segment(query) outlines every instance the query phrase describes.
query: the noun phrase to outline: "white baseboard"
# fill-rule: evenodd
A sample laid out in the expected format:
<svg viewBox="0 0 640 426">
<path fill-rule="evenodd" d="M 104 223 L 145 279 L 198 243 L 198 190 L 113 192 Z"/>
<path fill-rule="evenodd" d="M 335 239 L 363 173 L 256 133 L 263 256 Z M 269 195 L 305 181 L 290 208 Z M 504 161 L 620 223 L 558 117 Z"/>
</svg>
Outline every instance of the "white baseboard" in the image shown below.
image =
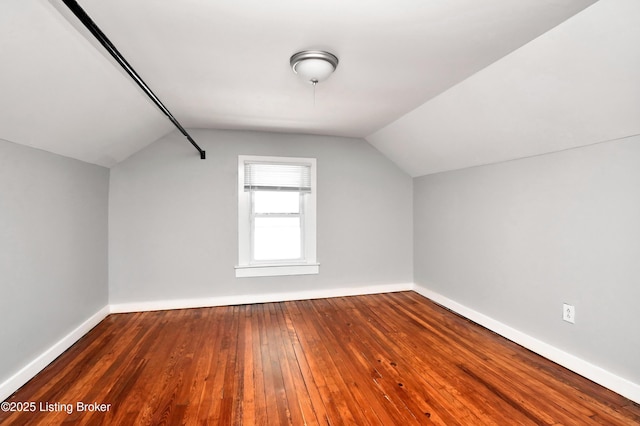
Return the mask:
<svg viewBox="0 0 640 426">
<path fill-rule="evenodd" d="M 36 358 L 4 382 L 0 384 L 0 402 L 7 398 L 41 371 L 88 332 L 105 318 L 109 313 L 109 306 L 106 306 L 100 310 Z"/>
<path fill-rule="evenodd" d="M 111 304 L 111 313 L 123 313 L 192 308 L 235 305 L 303 300 L 372 294 L 384 293 L 413 290 L 413 283 L 403 283 L 399 284 L 391 284 L 328 289 L 324 289 L 294 292 L 263 294 L 228 296 L 188 299 L 164 300 L 115 304 Z"/>
<path fill-rule="evenodd" d="M 510 327 L 492 318 L 471 309 L 440 294 L 415 284 L 414 291 L 451 310 L 524 347 L 576 373 L 593 381 L 635 402 L 640 404 L 640 385 L 629 381 L 577 357 Z"/>
<path fill-rule="evenodd" d="M 640 404 L 640 385 L 629 381 L 517 330 L 433 291 L 411 283 L 392 284 L 280 293 L 172 300 L 115 304 L 103 308 L 15 374 L 0 385 L 0 402 L 7 398 L 37 374 L 100 322 L 110 313 L 141 312 L 148 311 L 275 302 L 373 294 L 413 290 L 441 305 L 479 324 L 520 345 Z"/>
<path fill-rule="evenodd" d="M 36 375 L 101 321 L 110 313 L 140 312 L 147 311 L 219 306 L 300 300 L 371 294 L 413 290 L 413 283 L 405 283 L 401 284 L 391 284 L 318 290 L 282 293 L 217 297 L 128 303 L 106 306 L 92 316 L 63 338 L 0 385 L 0 401 L 5 400 Z"/>
</svg>

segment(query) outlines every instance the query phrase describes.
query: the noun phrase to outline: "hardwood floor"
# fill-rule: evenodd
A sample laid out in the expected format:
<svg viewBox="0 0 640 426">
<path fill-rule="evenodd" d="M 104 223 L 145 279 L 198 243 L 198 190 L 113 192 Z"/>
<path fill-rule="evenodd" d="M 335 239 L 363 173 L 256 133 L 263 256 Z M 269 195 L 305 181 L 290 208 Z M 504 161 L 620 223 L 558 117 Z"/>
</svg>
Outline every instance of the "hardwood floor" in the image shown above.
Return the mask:
<svg viewBox="0 0 640 426">
<path fill-rule="evenodd" d="M 413 292 L 278 303 L 111 315 L 6 401 L 37 403 L 36 412 L 0 412 L 0 424 L 211 425 L 412 425 L 506 425 L 549 424 L 580 425 L 640 425 L 640 406 L 520 347 L 448 311 Z M 78 411 L 77 402 L 104 404 L 105 411 Z"/>
</svg>

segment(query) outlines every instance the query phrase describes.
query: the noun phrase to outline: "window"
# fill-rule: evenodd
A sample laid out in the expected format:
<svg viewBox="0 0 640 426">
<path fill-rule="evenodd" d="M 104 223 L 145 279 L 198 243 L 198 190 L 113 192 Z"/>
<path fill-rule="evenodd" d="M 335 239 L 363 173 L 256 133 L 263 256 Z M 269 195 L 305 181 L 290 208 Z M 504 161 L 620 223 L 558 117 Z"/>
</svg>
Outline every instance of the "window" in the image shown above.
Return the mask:
<svg viewBox="0 0 640 426">
<path fill-rule="evenodd" d="M 239 261 L 236 270 L 236 277 L 317 274 L 319 269 L 316 259 L 316 160 L 311 158 L 239 156 L 238 169 L 238 209 Z"/>
</svg>

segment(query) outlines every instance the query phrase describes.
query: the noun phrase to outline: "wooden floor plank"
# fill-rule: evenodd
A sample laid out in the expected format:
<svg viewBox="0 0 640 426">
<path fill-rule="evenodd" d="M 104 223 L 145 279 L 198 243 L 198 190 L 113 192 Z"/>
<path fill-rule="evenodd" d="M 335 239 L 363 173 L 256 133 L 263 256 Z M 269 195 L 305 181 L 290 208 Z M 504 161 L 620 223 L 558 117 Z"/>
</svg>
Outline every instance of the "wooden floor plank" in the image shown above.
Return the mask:
<svg viewBox="0 0 640 426">
<path fill-rule="evenodd" d="M 482 385 L 482 387 L 492 393 L 500 393 L 501 399 L 519 410 L 535 423 L 551 423 L 560 421 L 564 423 L 570 423 L 576 418 L 585 418 L 584 424 L 597 424 L 588 418 L 593 415 L 592 409 L 594 404 L 587 407 L 579 403 L 570 405 L 560 404 L 564 393 L 571 390 L 565 383 L 558 381 L 556 375 L 542 374 L 536 374 L 530 362 L 524 362 L 515 358 L 516 354 L 526 353 L 530 360 L 543 359 L 527 351 L 521 351 L 521 347 L 510 342 L 481 327 L 468 327 L 464 319 L 454 316 L 462 326 L 454 327 L 451 323 L 447 329 L 454 329 L 455 333 L 443 337 L 450 341 L 454 341 L 457 345 L 447 346 L 448 350 L 452 347 L 464 348 L 465 359 L 475 358 L 473 364 L 465 362 L 458 365 L 464 374 L 471 376 L 473 381 Z M 491 357 L 487 357 L 485 353 L 476 352 L 478 339 L 485 341 L 490 340 L 498 349 L 493 351 Z M 497 389 L 491 384 L 507 373 L 512 380 L 512 385 L 505 389 Z M 540 411 L 536 409 L 539 397 L 547 401 L 545 411 Z M 415 314 L 402 310 L 405 316 L 415 318 Z M 600 410 L 601 415 L 606 415 L 604 410 Z M 545 360 L 545 364 L 552 364 Z"/>
<path fill-rule="evenodd" d="M 491 360 L 482 352 L 477 352 L 477 345 L 465 339 L 458 333 L 451 330 L 452 325 L 438 329 L 436 319 L 432 318 L 424 321 L 411 317 L 407 311 L 397 308 L 397 320 L 402 321 L 406 318 L 413 319 L 415 328 L 411 334 L 404 332 L 399 332 L 397 336 L 399 340 L 407 341 L 410 335 L 413 343 L 410 347 L 418 350 L 423 347 L 429 347 L 431 351 L 430 365 L 437 366 L 444 376 L 456 376 L 455 391 L 459 396 L 459 400 L 466 406 L 473 408 L 473 415 L 479 420 L 496 419 L 499 423 L 507 419 L 515 420 L 521 424 L 544 422 L 544 419 L 532 417 L 526 407 L 515 403 L 505 394 L 499 398 L 493 399 L 492 391 L 476 378 L 471 376 L 469 366 L 484 365 Z M 440 345 L 441 340 L 455 342 L 455 345 Z M 468 388 L 473 388 L 475 392 L 467 392 Z M 428 333 L 420 333 L 421 330 L 428 330 Z M 488 404 L 489 399 L 494 402 Z M 436 380 L 441 381 L 442 377 Z"/>
<path fill-rule="evenodd" d="M 289 314 L 287 317 L 287 326 L 290 336 L 294 337 L 292 343 L 300 373 L 303 378 L 306 390 L 317 424 L 323 425 L 330 424 L 325 401 L 321 396 L 320 386 L 322 386 L 322 375 L 314 375 L 314 371 L 317 371 L 317 365 L 313 356 L 308 356 L 310 350 L 305 350 L 303 342 L 307 342 L 311 336 L 306 335 L 303 331 L 297 332 L 293 319 L 296 318 L 296 324 L 300 325 L 302 316 L 294 302 L 286 302 L 286 310 Z"/>
<path fill-rule="evenodd" d="M 225 307 L 218 332 L 220 336 L 220 343 L 216 348 L 217 356 L 211 358 L 217 361 L 211 363 L 209 372 L 210 384 L 204 396 L 208 410 L 202 413 L 206 415 L 202 419 L 204 424 L 224 424 L 225 394 L 227 392 L 227 398 L 232 389 L 225 389 L 225 383 L 233 383 L 226 378 L 230 365 L 229 358 L 233 357 L 233 353 L 236 337 L 233 333 L 234 321 L 234 307 Z"/>
<path fill-rule="evenodd" d="M 471 402 L 465 399 L 472 398 L 477 398 L 476 392 L 470 395 L 463 395 L 458 389 L 463 378 L 458 375 L 456 370 L 451 367 L 449 357 L 443 358 L 436 349 L 441 349 L 438 340 L 423 342 L 422 346 L 417 344 L 418 330 L 409 329 L 407 333 L 401 334 L 398 328 L 397 309 L 386 310 L 384 315 L 381 315 L 383 304 L 376 297 L 380 306 L 364 303 L 360 305 L 358 310 L 362 312 L 366 321 L 360 322 L 371 326 L 362 330 L 363 336 L 370 335 L 369 340 L 383 348 L 381 368 L 386 369 L 388 375 L 396 376 L 399 369 L 406 372 L 405 376 L 395 378 L 397 383 L 409 383 L 409 378 L 414 381 L 417 388 L 424 389 L 444 407 L 448 407 L 447 411 L 438 410 L 438 415 L 449 418 L 445 424 L 479 424 L 484 417 L 485 404 Z M 459 353 L 454 350 L 450 355 L 455 360 Z M 401 319 L 402 328 L 411 326 Z M 396 343 L 390 346 L 386 344 L 390 338 Z M 455 377 L 455 381 L 446 379 Z M 489 419 L 483 423 L 492 423 Z"/>
<path fill-rule="evenodd" d="M 232 425 L 418 425 L 521 424 L 640 425 L 640 406 L 565 369 L 437 305 L 412 291 L 386 294 L 263 304 L 110 315 L 10 398 L 6 402 L 34 402 L 60 408 L 33 412 L 0 411 L 0 425 L 97 425 L 130 424 L 141 425 L 174 424 L 197 425 L 219 424 Z M 77 410 L 76 402 L 112 404 L 107 412 Z M 69 414 L 62 407 L 74 407 Z"/>
<path fill-rule="evenodd" d="M 373 357 L 364 353 L 351 328 L 349 317 L 353 314 L 344 309 L 338 309 L 328 300 L 323 301 L 324 309 L 324 319 L 316 323 L 319 332 L 325 331 L 323 340 L 327 346 L 335 348 L 335 353 L 338 360 L 336 364 L 339 369 L 340 376 L 344 377 L 344 381 L 351 393 L 356 403 L 362 412 L 363 422 L 370 424 L 388 424 L 393 420 L 398 421 L 403 415 L 400 411 L 390 411 L 394 408 L 385 392 L 380 387 L 372 375 L 365 376 L 353 373 L 359 371 L 373 371 L 375 367 Z M 325 332 L 334 328 L 330 334 Z"/>
<path fill-rule="evenodd" d="M 255 395 L 254 390 L 255 386 L 254 373 L 254 359 L 252 339 L 253 337 L 251 315 L 251 308 L 244 305 L 239 328 L 242 334 L 243 348 L 241 355 L 241 359 L 243 364 L 242 371 L 242 386 L 236 396 L 239 402 L 239 412 L 236 412 L 234 418 L 237 424 L 257 424 L 255 414 L 256 410 L 255 405 Z"/>
<path fill-rule="evenodd" d="M 352 311 L 354 316 L 350 325 L 351 329 L 356 333 L 356 338 L 367 357 L 371 359 L 376 377 L 376 383 L 384 394 L 393 388 L 396 393 L 401 391 L 397 396 L 404 399 L 401 392 L 413 392 L 411 386 L 405 387 L 410 382 L 404 378 L 409 374 L 421 383 L 419 387 L 423 396 L 416 395 L 415 404 L 421 404 L 419 409 L 414 409 L 412 417 L 426 422 L 425 417 L 430 423 L 452 425 L 469 419 L 468 409 L 463 405 L 457 405 L 455 416 L 449 414 L 444 407 L 450 406 L 449 401 L 443 400 L 440 396 L 440 390 L 433 386 L 438 380 L 433 380 L 429 371 L 411 371 L 403 372 L 404 366 L 400 359 L 406 359 L 415 358 L 415 354 L 405 351 L 400 344 L 395 349 L 385 344 L 386 336 L 391 336 L 391 329 L 387 328 L 388 324 L 379 323 L 374 316 L 374 310 L 365 309 L 366 303 L 355 305 Z M 371 330 L 370 326 L 379 331 L 383 339 L 376 338 L 376 332 Z M 355 298 L 348 298 L 349 303 L 353 302 Z M 405 409 L 411 409 L 403 403 Z M 403 389 L 398 385 L 403 383 Z"/>
<path fill-rule="evenodd" d="M 281 305 L 271 305 L 278 308 L 275 309 L 278 322 L 278 327 L 274 331 L 274 342 L 279 350 L 278 355 L 282 368 L 285 390 L 287 397 L 292 424 L 318 424 L 304 379 L 301 373 L 301 367 L 293 349 L 293 345 L 297 340 L 297 335 L 288 328 L 286 317 Z"/>
<path fill-rule="evenodd" d="M 308 309 L 301 300 L 300 302 L 293 302 L 288 311 L 291 316 L 294 323 L 302 344 L 305 358 L 311 370 L 313 380 L 317 386 L 318 393 L 325 409 L 324 420 L 328 424 L 341 424 L 342 414 L 347 411 L 344 401 L 333 398 L 336 387 L 334 383 L 333 377 L 336 373 L 333 369 L 333 364 L 321 339 L 315 331 L 311 324 L 314 318 L 309 315 Z M 319 405 L 317 398 L 314 404 Z M 352 418 L 348 419 L 353 422 Z"/>
<path fill-rule="evenodd" d="M 217 309 L 213 309 L 214 315 L 211 321 L 205 331 L 208 335 L 210 340 L 207 344 L 207 353 L 208 357 L 204 360 L 206 365 L 205 369 L 206 373 L 199 395 L 198 412 L 198 423 L 205 424 L 212 424 L 216 412 L 215 408 L 220 398 L 221 387 L 216 385 L 220 380 L 220 376 L 224 371 L 222 367 L 225 363 L 226 351 L 222 350 L 228 343 L 224 340 L 224 329 L 229 326 L 229 321 L 231 318 L 229 308 L 225 307 Z"/>
<path fill-rule="evenodd" d="M 254 385 L 254 391 L 253 389 L 255 411 L 254 415 L 256 425 L 268 425 L 268 417 L 265 387 L 264 370 L 262 363 L 262 341 L 261 337 L 263 332 L 263 322 L 259 316 L 257 307 L 253 307 L 251 311 L 252 319 L 252 335 L 253 369 L 252 373 Z M 250 392 L 250 388 L 246 388 L 246 392 Z"/>
</svg>

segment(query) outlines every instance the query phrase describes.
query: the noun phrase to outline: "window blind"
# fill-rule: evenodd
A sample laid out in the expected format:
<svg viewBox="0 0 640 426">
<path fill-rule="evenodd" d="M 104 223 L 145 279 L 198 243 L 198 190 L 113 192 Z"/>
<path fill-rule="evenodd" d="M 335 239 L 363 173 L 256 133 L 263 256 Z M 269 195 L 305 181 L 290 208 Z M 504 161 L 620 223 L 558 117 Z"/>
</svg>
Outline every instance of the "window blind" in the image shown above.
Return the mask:
<svg viewBox="0 0 640 426">
<path fill-rule="evenodd" d="M 303 164 L 282 164 L 268 163 L 246 162 L 244 166 L 244 191 L 288 191 L 311 192 L 311 166 Z"/>
</svg>

